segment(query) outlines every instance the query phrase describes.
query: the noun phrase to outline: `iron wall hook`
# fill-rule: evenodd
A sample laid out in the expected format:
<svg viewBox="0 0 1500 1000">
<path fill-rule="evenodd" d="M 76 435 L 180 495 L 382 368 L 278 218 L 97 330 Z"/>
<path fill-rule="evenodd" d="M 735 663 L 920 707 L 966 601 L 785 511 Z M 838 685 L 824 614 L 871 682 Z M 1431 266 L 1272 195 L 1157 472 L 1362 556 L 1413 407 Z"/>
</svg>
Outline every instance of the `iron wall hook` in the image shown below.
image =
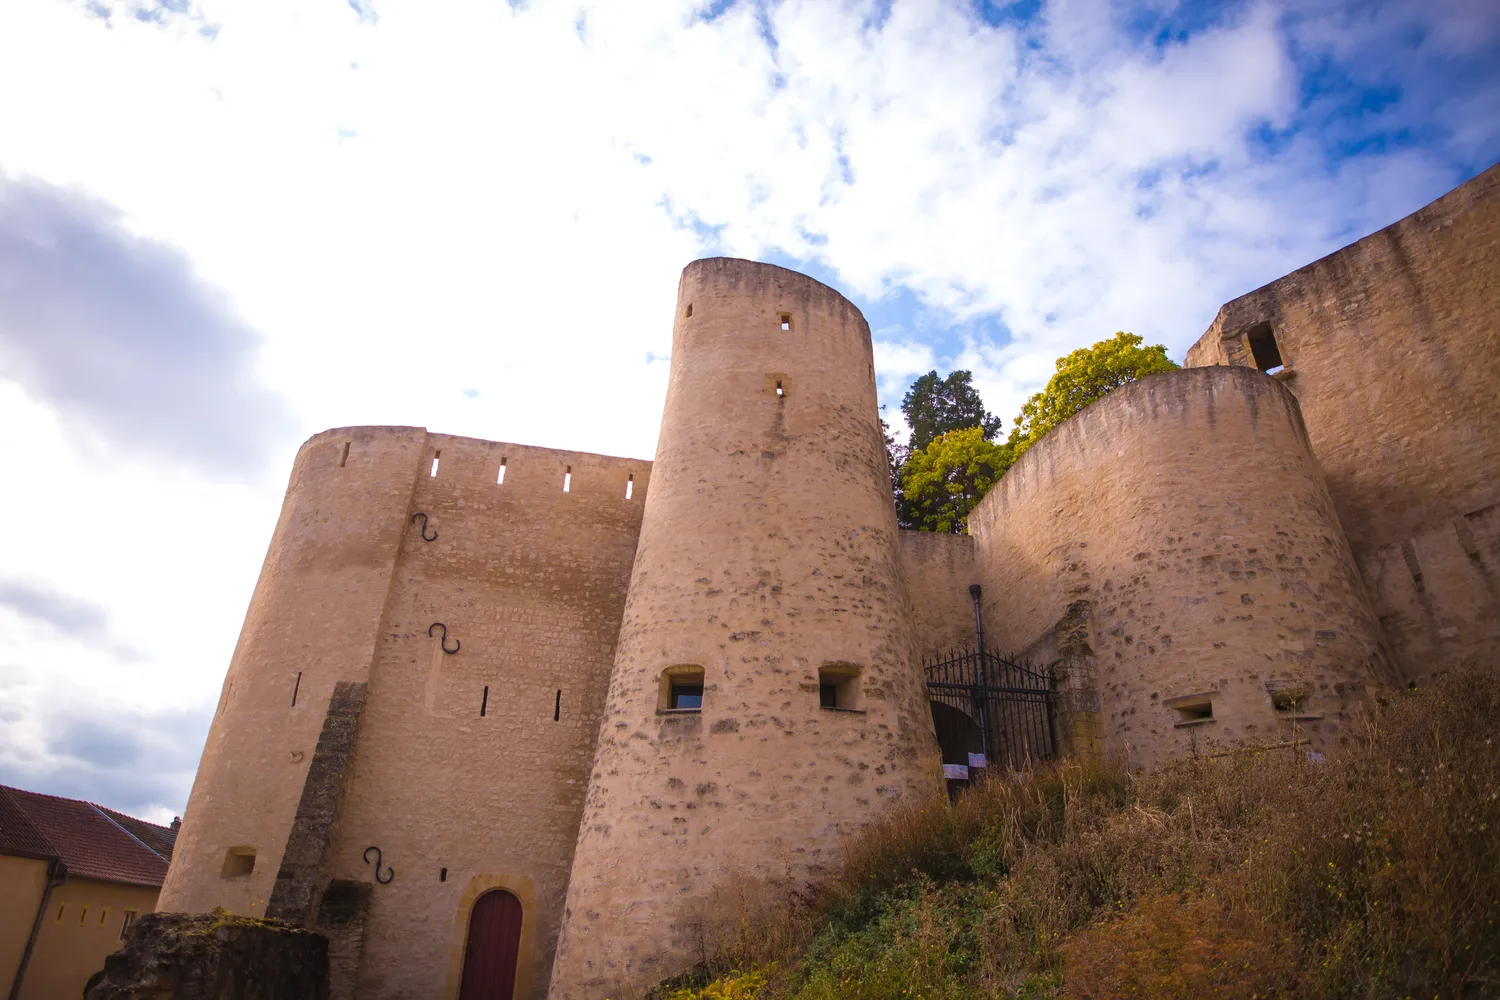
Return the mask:
<svg viewBox="0 0 1500 1000">
<path fill-rule="evenodd" d="M 451 649 L 447 648 L 446 641 L 448 634 L 447 628 L 445 624 L 440 622 L 434 622 L 429 626 L 428 633 L 429 637 L 433 636 L 434 629 L 442 629 L 442 634 L 440 645 L 444 654 L 456 654 L 461 647 L 461 640 L 455 639 L 455 646 Z"/>
<path fill-rule="evenodd" d="M 375 854 L 375 880 L 381 884 L 388 884 L 394 879 L 394 868 L 386 866 L 386 877 L 382 878 L 380 870 L 382 862 L 382 854 L 379 847 L 372 845 L 363 851 L 363 858 L 366 864 L 371 863 L 369 855 L 372 850 Z"/>
<path fill-rule="evenodd" d="M 419 517 L 421 520 L 420 534 L 424 541 L 430 542 L 436 540 L 438 536 L 438 531 L 434 528 L 430 536 L 427 532 L 428 524 L 428 515 L 424 512 L 417 512 L 412 515 L 411 523 L 416 524 Z"/>
</svg>

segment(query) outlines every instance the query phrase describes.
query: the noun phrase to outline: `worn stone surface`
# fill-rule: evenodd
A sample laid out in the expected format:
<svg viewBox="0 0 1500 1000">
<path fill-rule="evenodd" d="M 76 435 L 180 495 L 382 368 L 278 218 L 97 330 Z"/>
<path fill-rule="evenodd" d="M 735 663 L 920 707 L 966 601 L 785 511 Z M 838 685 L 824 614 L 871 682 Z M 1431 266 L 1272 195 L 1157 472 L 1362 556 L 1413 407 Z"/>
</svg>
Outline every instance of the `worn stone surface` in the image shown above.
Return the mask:
<svg viewBox="0 0 1500 1000">
<path fill-rule="evenodd" d="M 1500 167 L 1493 168 L 1405 219 L 1225 305 L 1208 331 L 1188 352 L 1186 364 L 1255 366 L 1246 333 L 1269 323 L 1286 366 L 1281 377 L 1300 403 L 1308 433 L 1379 618 L 1405 674 L 1414 681 L 1454 657 L 1500 651 L 1500 312 Z"/>
<path fill-rule="evenodd" d="M 979 581 L 973 537 L 967 535 L 902 530 L 899 534 L 903 570 L 911 600 L 914 643 L 918 657 L 930 657 L 975 644 L 976 636 L 969 586 Z"/>
<path fill-rule="evenodd" d="M 106 958 L 103 978 L 88 991 L 84 1000 L 328 1000 L 328 942 L 319 934 L 274 921 L 233 919 L 213 914 L 160 913 L 144 914 L 131 925 L 123 948 Z"/>
<path fill-rule="evenodd" d="M 355 749 L 359 721 L 366 697 L 366 682 L 338 682 L 334 690 L 306 778 L 271 897 L 266 909 L 267 916 L 304 927 L 310 924 L 324 880 L 324 864 L 337 815 L 346 790 Z"/>
<path fill-rule="evenodd" d="M 970 515 L 979 554 L 987 622 L 1001 647 L 1025 649 L 1050 630 L 1073 601 L 1090 600 L 1090 632 L 1108 750 L 1147 768 L 1208 741 L 1269 744 L 1305 738 L 1322 747 L 1339 731 L 1366 685 L 1390 680 L 1390 670 L 1354 564 L 1290 394 L 1276 380 L 1251 369 L 1218 366 L 1152 376 L 1117 390 L 1062 424 L 1027 452 Z M 1186 720 L 1173 701 L 1198 696 L 1212 701 L 1212 720 Z M 1307 695 L 1294 711 L 1278 712 L 1272 701 L 1277 689 L 1304 686 Z"/>
<path fill-rule="evenodd" d="M 869 330 L 860 313 L 838 293 L 798 273 L 746 261 L 710 258 L 687 266 L 679 287 L 669 389 L 641 536 L 573 869 L 551 995 L 558 998 L 608 997 L 682 971 L 700 956 L 719 892 L 739 879 L 803 881 L 834 869 L 843 837 L 898 802 L 938 792 L 938 758 L 924 686 L 913 668 L 913 633 L 878 413 Z M 683 664 L 702 668 L 702 712 L 668 713 L 662 699 L 664 670 Z M 819 669 L 835 663 L 858 671 L 854 711 L 819 708 Z"/>
</svg>

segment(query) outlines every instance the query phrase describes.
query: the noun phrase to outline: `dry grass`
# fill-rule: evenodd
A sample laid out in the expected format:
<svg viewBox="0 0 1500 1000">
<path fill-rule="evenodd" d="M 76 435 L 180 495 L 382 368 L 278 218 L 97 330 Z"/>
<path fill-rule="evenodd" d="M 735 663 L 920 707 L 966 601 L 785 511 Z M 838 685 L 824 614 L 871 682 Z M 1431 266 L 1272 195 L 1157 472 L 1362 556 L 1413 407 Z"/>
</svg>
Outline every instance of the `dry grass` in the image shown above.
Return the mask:
<svg viewBox="0 0 1500 1000">
<path fill-rule="evenodd" d="M 1287 750 L 1186 760 L 1145 778 L 1098 760 L 1060 762 L 1013 781 L 1001 775 L 970 790 L 956 804 L 930 803 L 899 811 L 848 844 L 842 876 L 808 894 L 741 890 L 743 903 L 705 946 L 705 964 L 673 1000 L 723 996 L 779 1000 L 850 1000 L 881 997 L 1183 997 L 1464 998 L 1500 995 L 1500 685 L 1493 671 L 1469 666 L 1424 690 L 1397 694 L 1377 705 L 1320 764 Z"/>
</svg>

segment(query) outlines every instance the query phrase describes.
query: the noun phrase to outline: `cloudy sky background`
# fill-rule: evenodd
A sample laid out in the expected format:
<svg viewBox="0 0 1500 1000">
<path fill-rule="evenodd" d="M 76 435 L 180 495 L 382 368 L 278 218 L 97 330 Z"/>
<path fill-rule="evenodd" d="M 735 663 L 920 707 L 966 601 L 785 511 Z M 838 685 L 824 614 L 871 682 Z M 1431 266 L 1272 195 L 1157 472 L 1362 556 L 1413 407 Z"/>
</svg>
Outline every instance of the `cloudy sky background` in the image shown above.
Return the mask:
<svg viewBox="0 0 1500 1000">
<path fill-rule="evenodd" d="M 910 378 L 930 368 L 970 367 L 991 409 L 1008 420 L 1062 353 L 1127 328 L 1182 355 L 1222 303 L 1410 213 L 1500 157 L 1500 8 L 1490 0 L 1259 3 L 951 2 L 502 2 L 495 0 L 11 1 L 0 5 L 0 463 L 0 782 L 91 800 L 159 820 L 180 812 L 298 443 L 330 425 L 393 424 L 564 448 L 650 457 L 665 386 L 677 271 L 693 257 L 722 253 L 791 265 L 845 290 L 872 321 L 882 397 L 894 411 Z"/>
</svg>

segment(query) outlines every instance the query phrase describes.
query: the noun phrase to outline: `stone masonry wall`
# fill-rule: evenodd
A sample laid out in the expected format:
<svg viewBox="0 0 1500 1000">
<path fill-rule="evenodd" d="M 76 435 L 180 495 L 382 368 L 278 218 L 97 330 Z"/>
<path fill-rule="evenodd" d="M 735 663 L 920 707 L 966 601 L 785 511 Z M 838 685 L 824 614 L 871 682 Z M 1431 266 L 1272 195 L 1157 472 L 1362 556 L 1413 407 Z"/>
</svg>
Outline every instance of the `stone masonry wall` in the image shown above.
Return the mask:
<svg viewBox="0 0 1500 1000">
<path fill-rule="evenodd" d="M 841 837 L 897 802 L 939 793 L 939 762 L 924 688 L 912 667 L 913 637 L 879 421 L 868 327 L 856 309 L 834 291 L 793 271 L 747 261 L 710 259 L 688 265 L 680 284 L 667 400 L 647 508 L 573 868 L 551 996 L 573 1000 L 617 996 L 682 971 L 712 948 L 717 920 L 738 916 L 733 904 L 776 883 L 798 885 L 834 869 Z M 665 699 L 668 670 L 702 670 L 702 711 L 672 711 Z M 848 708 L 820 708 L 819 671 L 826 668 L 850 678 Z"/>
<path fill-rule="evenodd" d="M 1152 376 L 1118 390 L 1063 423 L 1024 455 L 973 512 L 968 520 L 980 554 L 987 628 L 1002 648 L 1028 649 L 1059 630 L 1084 637 L 1094 661 L 1108 751 L 1147 768 L 1207 741 L 1272 745 L 1307 739 L 1321 747 L 1336 735 L 1366 686 L 1389 676 L 1377 629 L 1290 394 L 1272 378 L 1244 368 L 1199 368 Z"/>
<path fill-rule="evenodd" d="M 974 540 L 970 535 L 903 530 L 899 533 L 903 570 L 911 600 L 915 648 L 918 659 L 976 643 L 976 636 L 969 586 L 979 582 Z"/>
<path fill-rule="evenodd" d="M 1499 165 L 1393 225 L 1223 306 L 1213 325 L 1188 352 L 1186 364 L 1255 366 L 1247 335 L 1261 325 L 1270 326 L 1286 368 L 1279 376 L 1297 398 L 1339 516 L 1387 636 L 1407 677 L 1418 681 L 1434 666 L 1461 656 L 1500 652 L 1500 316 L 1500 172 Z"/>
<path fill-rule="evenodd" d="M 523 945 L 516 1000 L 545 997 L 577 831 L 651 472 L 648 461 L 578 454 L 433 434 L 423 452 L 411 510 L 428 514 L 428 542 L 414 525 L 404 540 L 375 662 L 350 799 L 330 852 L 332 877 L 369 882 L 373 873 L 363 854 L 373 844 L 396 874 L 388 884 L 374 884 L 365 924 L 359 996 L 392 1000 L 457 996 L 469 910 L 482 888 L 507 887 L 523 901 Z M 441 652 L 442 633 L 427 635 L 434 621 L 446 624 L 450 654 Z M 497 483 L 500 460 L 507 462 L 504 484 Z M 438 476 L 427 474 L 440 452 Z"/>
<path fill-rule="evenodd" d="M 523 901 L 522 956 L 515 997 L 528 1000 L 545 995 L 572 849 L 650 476 L 650 463 L 437 435 L 418 428 L 343 428 L 317 435 L 303 446 L 205 749 L 163 897 L 162 908 L 262 914 L 279 867 L 286 871 L 288 913 L 302 921 L 331 910 L 322 894 L 332 879 L 341 893 L 369 888 L 358 916 L 327 929 L 338 944 L 338 989 L 384 1000 L 456 996 L 471 905 L 486 888 L 507 888 Z M 326 773 L 309 771 L 336 683 L 365 689 L 355 748 Z M 236 849 L 256 852 L 253 873 L 225 874 L 226 856 Z M 377 881 L 369 848 L 379 847 L 383 884 Z"/>
</svg>

